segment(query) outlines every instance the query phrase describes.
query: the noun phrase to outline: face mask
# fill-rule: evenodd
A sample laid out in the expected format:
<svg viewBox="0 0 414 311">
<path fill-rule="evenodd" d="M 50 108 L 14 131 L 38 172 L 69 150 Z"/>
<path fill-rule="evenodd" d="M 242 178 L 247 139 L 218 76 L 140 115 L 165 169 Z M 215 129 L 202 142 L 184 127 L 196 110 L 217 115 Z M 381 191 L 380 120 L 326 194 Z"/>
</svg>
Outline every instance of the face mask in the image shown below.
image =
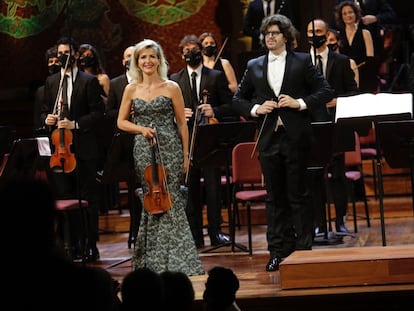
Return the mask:
<svg viewBox="0 0 414 311">
<path fill-rule="evenodd" d="M 58 57 L 60 67 L 64 68 L 65 67 L 68 56 L 67 54 L 63 54 Z M 68 68 L 72 66 L 75 62 L 75 59 L 73 55 L 70 55 L 69 58 L 68 64 Z"/>
<path fill-rule="evenodd" d="M 205 56 L 210 57 L 216 54 L 217 50 L 217 47 L 215 46 L 207 46 L 205 47 L 204 47 L 203 51 L 204 55 L 207 55 Z"/>
<path fill-rule="evenodd" d="M 49 75 L 55 74 L 55 73 L 59 72 L 61 67 L 60 66 L 56 64 L 51 64 L 53 65 L 49 65 L 48 68 Z"/>
<path fill-rule="evenodd" d="M 129 59 L 125 61 L 125 65 L 124 66 L 126 70 L 129 70 L 130 68 L 131 60 Z"/>
<path fill-rule="evenodd" d="M 318 48 L 322 46 L 326 41 L 326 35 L 322 35 L 320 36 L 316 36 L 308 37 L 308 41 L 309 43 L 310 44 L 316 48 Z"/>
<path fill-rule="evenodd" d="M 334 43 L 332 44 L 327 44 L 327 45 L 329 49 L 329 50 L 334 51 L 336 51 L 338 48 L 338 43 Z"/>
<path fill-rule="evenodd" d="M 191 51 L 184 55 L 185 61 L 189 66 L 194 67 L 195 67 L 201 63 L 202 57 L 202 56 L 200 51 L 196 52 Z"/>
<path fill-rule="evenodd" d="M 89 55 L 84 57 L 80 59 L 79 60 L 79 66 L 83 68 L 92 67 L 96 64 L 96 60 L 95 57 L 89 56 Z"/>
</svg>

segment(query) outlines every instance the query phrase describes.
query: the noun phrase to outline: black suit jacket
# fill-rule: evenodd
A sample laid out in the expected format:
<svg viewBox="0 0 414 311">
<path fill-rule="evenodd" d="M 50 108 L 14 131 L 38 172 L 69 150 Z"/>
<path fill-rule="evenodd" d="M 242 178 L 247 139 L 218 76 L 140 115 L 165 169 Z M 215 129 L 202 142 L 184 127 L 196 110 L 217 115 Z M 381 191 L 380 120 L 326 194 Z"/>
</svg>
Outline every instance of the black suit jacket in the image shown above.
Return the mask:
<svg viewBox="0 0 414 311">
<path fill-rule="evenodd" d="M 73 86 L 71 98 L 71 105 L 69 111 L 69 120 L 75 120 L 78 124 L 80 129 L 74 130 L 73 141 L 74 152 L 76 153 L 78 158 L 82 160 L 95 159 L 99 157 L 99 151 L 95 129 L 103 119 L 104 113 L 104 104 L 101 95 L 101 87 L 96 77 L 87 73 L 83 72 L 79 70 Z M 45 84 L 45 100 L 41 109 L 41 122 L 43 125 L 48 114 L 53 112 L 54 106 L 58 93 L 61 74 L 57 73 L 47 78 Z"/>
<path fill-rule="evenodd" d="M 211 105 L 213 108 L 215 116 L 219 121 L 235 120 L 235 114 L 231 106 L 232 94 L 228 87 L 228 82 L 223 72 L 203 66 L 202 68 L 200 86 L 200 93 L 207 89 L 208 95 L 207 103 Z M 186 66 L 185 68 L 176 73 L 170 75 L 170 79 L 178 83 L 182 91 L 186 108 L 193 108 L 191 93 L 191 84 Z M 199 94 L 199 97 L 202 101 L 202 94 Z"/>
<path fill-rule="evenodd" d="M 305 53 L 292 52 L 288 52 L 286 58 L 286 66 L 280 93 L 288 95 L 296 99 L 301 98 L 305 101 L 308 109 L 300 111 L 296 109 L 288 108 L 276 109 L 266 117 L 262 115 L 259 116 L 258 128 L 261 129 L 263 123 L 263 128 L 258 143 L 258 151 L 264 151 L 269 146 L 279 114 L 286 129 L 287 134 L 293 143 L 299 144 L 303 147 L 309 146 L 312 137 L 311 120 L 311 115 L 312 111 L 320 109 L 329 101 L 333 98 L 333 91 L 326 80 L 318 72 L 312 63 L 310 55 Z M 233 109 L 238 112 L 243 116 L 247 118 L 251 117 L 251 110 L 255 104 L 262 104 L 265 100 L 277 99 L 276 95 L 270 87 L 268 83 L 267 71 L 268 63 L 268 54 L 248 61 L 247 67 L 238 89 L 233 98 Z"/>
<path fill-rule="evenodd" d="M 118 76 L 110 80 L 110 90 L 108 95 L 106 111 L 107 116 L 112 119 L 116 122 L 116 117 L 117 119 L 119 109 L 123 94 L 124 89 L 128 83 L 128 79 L 125 73 L 123 74 Z"/>
<path fill-rule="evenodd" d="M 326 79 L 331 87 L 333 88 L 334 93 L 334 97 L 356 95 L 359 91 L 356 83 L 354 77 L 354 73 L 352 69 L 351 69 L 349 57 L 343 54 L 337 53 L 333 51 L 329 51 L 326 69 Z M 331 121 L 335 120 L 335 107 L 327 109 L 323 107 L 321 107 L 320 111 L 316 110 L 312 110 L 312 121 Z"/>
<path fill-rule="evenodd" d="M 254 0 L 249 3 L 243 23 L 243 33 L 247 36 L 252 37 L 252 50 L 257 50 L 262 48 L 260 41 L 260 29 L 261 23 L 265 15 L 263 8 L 263 0 Z M 282 14 L 286 16 L 291 20 L 292 24 L 295 24 L 294 15 L 294 9 L 292 1 L 285 1 L 284 5 L 281 8 L 279 14 Z M 281 6 L 281 0 L 276 0 L 275 5 L 276 10 Z"/>
<path fill-rule="evenodd" d="M 33 128 L 35 132 L 44 127 L 46 127 L 45 126 L 44 122 L 42 125 L 40 115 L 41 111 L 41 107 L 44 101 L 44 91 L 45 87 L 46 86 L 42 85 L 36 91 L 34 95 L 33 120 Z"/>
</svg>

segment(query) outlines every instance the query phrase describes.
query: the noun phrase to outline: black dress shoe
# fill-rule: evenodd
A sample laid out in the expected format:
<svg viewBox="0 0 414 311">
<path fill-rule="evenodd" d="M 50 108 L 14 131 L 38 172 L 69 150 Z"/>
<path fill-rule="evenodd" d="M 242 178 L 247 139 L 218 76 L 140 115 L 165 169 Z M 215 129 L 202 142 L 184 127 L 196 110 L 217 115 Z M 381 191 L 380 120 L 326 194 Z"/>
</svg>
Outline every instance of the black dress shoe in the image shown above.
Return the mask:
<svg viewBox="0 0 414 311">
<path fill-rule="evenodd" d="M 314 232 L 314 237 L 320 237 L 325 236 L 326 232 L 324 228 L 322 227 L 315 227 Z"/>
<path fill-rule="evenodd" d="M 231 242 L 230 241 L 229 237 L 228 237 L 224 234 L 221 232 L 219 232 L 213 235 L 210 235 L 211 246 L 218 246 L 224 244 Z"/>
<path fill-rule="evenodd" d="M 336 224 L 336 235 L 341 236 L 349 235 L 353 235 L 346 227 L 344 224 Z"/>
<path fill-rule="evenodd" d="M 100 256 L 99 252 L 96 246 L 92 246 L 94 247 L 88 247 L 85 254 L 84 261 L 90 263 L 95 262 L 99 260 Z"/>
<path fill-rule="evenodd" d="M 270 271 L 275 271 L 279 270 L 279 265 L 282 261 L 284 259 L 277 257 L 271 257 L 268 262 L 266 266 L 266 271 L 272 272 Z"/>
<path fill-rule="evenodd" d="M 204 248 L 204 241 L 202 240 L 195 240 L 195 244 L 197 249 L 202 248 Z"/>
</svg>

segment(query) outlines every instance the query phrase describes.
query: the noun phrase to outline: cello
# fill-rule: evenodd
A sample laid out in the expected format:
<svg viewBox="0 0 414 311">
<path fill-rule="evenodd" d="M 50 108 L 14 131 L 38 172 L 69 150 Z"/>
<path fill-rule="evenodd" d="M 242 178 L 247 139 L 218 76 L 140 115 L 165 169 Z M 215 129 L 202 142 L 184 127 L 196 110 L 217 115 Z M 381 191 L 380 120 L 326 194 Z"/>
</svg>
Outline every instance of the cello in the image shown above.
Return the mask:
<svg viewBox="0 0 414 311">
<path fill-rule="evenodd" d="M 73 171 L 76 167 L 76 159 L 74 153 L 71 152 L 70 146 L 72 145 L 73 137 L 72 131 L 64 128 L 57 128 L 52 132 L 51 136 L 51 140 L 54 147 L 54 151 L 50 158 L 49 163 L 50 167 L 54 172 L 59 173 L 69 173 Z M 60 107 L 59 120 L 63 120 L 68 114 L 68 105 L 64 98 L 60 102 Z M 65 75 L 63 79 L 68 79 Z"/>
<path fill-rule="evenodd" d="M 156 158 L 156 154 L 159 153 L 159 148 L 157 134 L 149 141 L 151 148 L 151 164 L 146 166 L 144 170 L 144 180 L 148 183 L 149 189 L 144 195 L 144 202 L 143 206 L 150 214 L 155 215 L 162 215 L 170 209 L 172 205 L 172 199 L 168 189 L 167 180 L 167 170 L 161 163 L 157 163 Z"/>
</svg>

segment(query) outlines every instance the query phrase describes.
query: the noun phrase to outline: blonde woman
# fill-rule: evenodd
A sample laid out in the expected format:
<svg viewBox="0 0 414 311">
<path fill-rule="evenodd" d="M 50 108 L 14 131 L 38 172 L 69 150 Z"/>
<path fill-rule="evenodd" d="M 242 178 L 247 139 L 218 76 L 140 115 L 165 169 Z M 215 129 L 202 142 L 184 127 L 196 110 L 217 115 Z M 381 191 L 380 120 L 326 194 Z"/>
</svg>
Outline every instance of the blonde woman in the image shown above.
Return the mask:
<svg viewBox="0 0 414 311">
<path fill-rule="evenodd" d="M 165 168 L 166 189 L 171 197 L 169 209 L 162 213 L 152 214 L 145 198 L 141 198 L 144 203 L 139 230 L 134 250 L 133 263 L 133 269 L 147 267 L 156 272 L 160 273 L 164 271 L 180 271 L 188 275 L 205 274 L 190 230 L 185 211 L 187 200 L 185 193 L 180 191 L 180 182 L 181 178 L 188 168 L 188 144 L 189 138 L 187 125 L 184 113 L 184 102 L 181 91 L 177 83 L 167 79 L 168 66 L 161 46 L 153 40 L 146 39 L 136 44 L 131 59 L 130 73 L 134 81 L 125 87 L 117 121 L 119 129 L 135 135 L 133 153 L 135 168 L 139 178 L 143 186 L 144 194 L 149 194 L 151 183 L 146 173 L 152 174 L 145 169 L 153 163 L 152 156 L 154 137 L 156 141 L 156 153 L 157 162 Z M 134 115 L 131 122 L 130 116 L 131 109 Z"/>
</svg>

